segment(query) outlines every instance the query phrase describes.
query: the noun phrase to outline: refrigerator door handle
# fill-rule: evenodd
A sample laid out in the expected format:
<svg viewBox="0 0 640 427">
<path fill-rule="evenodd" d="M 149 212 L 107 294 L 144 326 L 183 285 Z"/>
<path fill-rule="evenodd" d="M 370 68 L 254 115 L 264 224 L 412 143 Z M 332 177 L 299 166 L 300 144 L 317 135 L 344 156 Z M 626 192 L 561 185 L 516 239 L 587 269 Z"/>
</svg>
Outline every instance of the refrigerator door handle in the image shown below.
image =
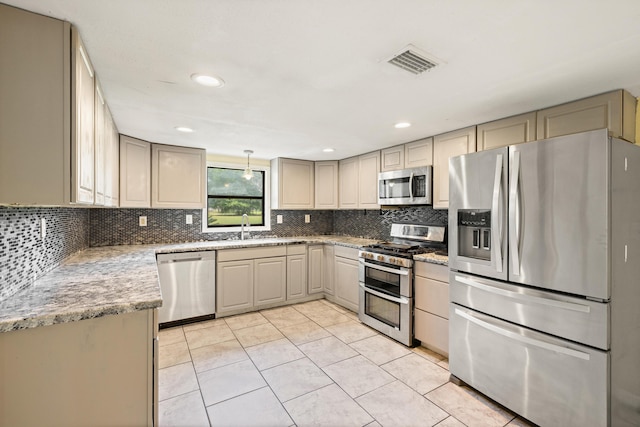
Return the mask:
<svg viewBox="0 0 640 427">
<path fill-rule="evenodd" d="M 530 345 L 584 360 L 590 360 L 590 354 L 552 343 L 531 337 L 519 334 L 496 325 L 477 318 L 473 315 L 463 311 L 459 308 L 455 308 L 455 314 L 483 328 L 513 340 L 518 341 L 526 345 Z"/>
<path fill-rule="evenodd" d="M 502 241 L 501 237 L 502 231 L 502 224 L 503 220 L 499 206 L 502 186 L 501 183 L 503 164 L 503 155 L 498 153 L 496 160 L 496 165 L 494 179 L 494 185 L 493 189 L 491 225 L 492 235 L 491 240 L 493 241 L 492 250 L 494 256 L 496 272 L 503 272 L 502 249 Z"/>
<path fill-rule="evenodd" d="M 510 178 L 509 209 L 509 243 L 512 262 L 512 273 L 518 277 L 520 273 L 519 234 L 519 206 L 516 202 L 518 201 L 518 193 L 520 169 L 520 153 L 517 151 L 514 152 L 513 163 Z"/>
<path fill-rule="evenodd" d="M 514 300 L 518 300 L 525 304 L 536 304 L 545 306 L 558 308 L 571 311 L 586 313 L 591 313 L 591 308 L 587 305 L 586 305 L 540 297 L 520 293 L 503 289 L 462 276 L 456 275 L 454 277 L 457 282 L 462 283 L 480 290 L 494 294 L 503 296 Z"/>
</svg>

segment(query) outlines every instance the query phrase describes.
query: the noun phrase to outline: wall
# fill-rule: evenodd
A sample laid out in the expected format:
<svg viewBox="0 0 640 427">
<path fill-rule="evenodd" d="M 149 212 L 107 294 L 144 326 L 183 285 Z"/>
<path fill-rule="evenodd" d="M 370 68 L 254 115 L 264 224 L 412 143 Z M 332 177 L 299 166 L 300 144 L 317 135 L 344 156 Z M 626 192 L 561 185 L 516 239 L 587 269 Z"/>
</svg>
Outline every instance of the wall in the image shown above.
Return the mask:
<svg viewBox="0 0 640 427">
<path fill-rule="evenodd" d="M 135 244 L 174 243 L 220 240 L 239 237 L 239 232 L 225 233 L 205 233 L 201 232 L 202 210 L 198 209 L 103 209 L 90 209 L 90 246 L 103 246 Z M 271 210 L 271 230 L 263 232 L 251 232 L 252 236 L 275 236 L 282 237 L 329 234 L 333 233 L 333 211 L 323 211 Z M 138 216 L 147 216 L 147 227 L 139 227 L 138 222 Z M 189 225 L 184 224 L 187 213 L 193 215 L 193 224 Z M 304 223 L 304 214 L 311 214 L 311 220 L 309 224 Z M 276 215 L 283 215 L 283 224 L 276 224 Z"/>
<path fill-rule="evenodd" d="M 30 208 L 0 207 L 0 302 L 31 284 L 37 278 L 59 265 L 64 259 L 72 254 L 89 246 L 89 218 L 88 209 L 64 208 Z M 40 218 L 46 218 L 46 235 L 45 239 L 40 238 Z"/>
</svg>

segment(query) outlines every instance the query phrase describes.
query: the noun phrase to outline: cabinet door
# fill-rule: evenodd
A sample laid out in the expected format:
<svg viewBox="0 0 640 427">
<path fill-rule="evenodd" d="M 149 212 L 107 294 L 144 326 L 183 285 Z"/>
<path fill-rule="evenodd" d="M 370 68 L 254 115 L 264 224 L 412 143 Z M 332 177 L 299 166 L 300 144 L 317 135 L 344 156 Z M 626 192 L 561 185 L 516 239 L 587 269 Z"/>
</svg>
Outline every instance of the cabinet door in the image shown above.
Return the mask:
<svg viewBox="0 0 640 427">
<path fill-rule="evenodd" d="M 72 162 L 71 177 L 72 181 L 71 196 L 71 203 L 94 204 L 95 179 L 94 164 L 95 145 L 94 124 L 95 101 L 94 72 L 87 53 L 76 29 L 72 27 L 72 111 L 71 154 Z"/>
<path fill-rule="evenodd" d="M 152 144 L 151 166 L 152 180 L 152 189 L 151 206 L 161 208 L 204 208 L 206 191 L 206 151 L 202 149 L 189 148 L 157 144 Z"/>
<path fill-rule="evenodd" d="M 338 161 L 324 161 L 315 163 L 315 209 L 338 209 Z"/>
<path fill-rule="evenodd" d="M 416 308 L 414 311 L 414 334 L 416 339 L 420 340 L 422 345 L 435 351 L 443 355 L 448 356 L 449 344 L 449 329 L 448 320 Z"/>
<path fill-rule="evenodd" d="M 0 4 L 0 145 L 0 204 L 40 205 L 63 205 L 69 202 L 71 188 L 70 179 L 70 87 L 70 25 L 65 22 L 9 6 Z"/>
<path fill-rule="evenodd" d="M 378 209 L 378 175 L 380 171 L 380 151 L 375 152 L 359 156 L 359 179 L 358 198 L 359 200 L 358 207 L 362 209 Z"/>
<path fill-rule="evenodd" d="M 356 260 L 335 256 L 335 278 L 334 282 L 335 286 L 335 296 L 338 303 L 346 308 L 357 312 L 359 304 L 359 262 Z"/>
<path fill-rule="evenodd" d="M 323 250 L 323 260 L 324 262 L 323 275 L 324 273 L 323 280 L 324 293 L 331 295 L 334 295 L 334 280 L 335 258 L 334 244 L 325 244 Z"/>
<path fill-rule="evenodd" d="M 310 245 L 308 248 L 308 294 L 311 294 L 323 292 L 324 288 L 323 282 L 324 276 L 324 245 Z"/>
<path fill-rule="evenodd" d="M 101 206 L 105 205 L 106 191 L 106 171 L 108 130 L 106 126 L 106 105 L 98 82 L 96 80 L 95 91 L 95 121 L 94 125 L 95 135 L 95 199 L 94 204 Z"/>
<path fill-rule="evenodd" d="M 447 209 L 449 201 L 449 158 L 460 155 L 470 153 L 476 151 L 476 126 L 467 128 L 451 132 L 434 137 L 434 153 L 433 176 L 433 209 Z"/>
<path fill-rule="evenodd" d="M 433 164 L 433 137 L 427 138 L 405 144 L 405 162 L 404 167 L 408 168 L 424 166 L 429 166 Z"/>
<path fill-rule="evenodd" d="M 117 131 L 108 107 L 105 107 L 105 155 L 104 180 L 105 206 L 118 206 L 119 167 L 119 144 Z"/>
<path fill-rule="evenodd" d="M 286 274 L 287 290 L 287 300 L 292 299 L 301 298 L 307 296 L 307 269 L 306 254 L 300 255 L 287 256 L 287 270 Z"/>
<path fill-rule="evenodd" d="M 557 106 L 537 111 L 537 139 L 543 139 L 575 133 L 606 128 L 616 137 L 623 138 L 634 143 L 635 137 L 635 99 L 626 91 L 619 90 L 571 102 Z"/>
<path fill-rule="evenodd" d="M 221 314 L 229 311 L 252 308 L 254 300 L 254 264 L 253 260 L 242 260 L 238 261 L 217 262 L 216 312 Z"/>
<path fill-rule="evenodd" d="M 351 158 L 339 161 L 339 207 L 342 209 L 358 209 L 359 176 L 359 161 L 358 157 Z"/>
<path fill-rule="evenodd" d="M 151 163 L 151 143 L 122 135 L 120 137 L 120 207 L 151 207 L 150 197 L 151 193 L 150 187 L 151 179 L 150 169 Z"/>
<path fill-rule="evenodd" d="M 278 164 L 276 181 L 278 185 L 275 209 L 313 209 L 315 201 L 314 192 L 314 163 L 306 160 L 282 159 L 278 159 Z"/>
<path fill-rule="evenodd" d="M 286 297 L 286 276 L 287 272 L 286 257 L 277 257 L 273 258 L 262 258 L 254 260 L 255 264 L 254 279 L 254 305 L 257 306 L 285 301 Z"/>
<path fill-rule="evenodd" d="M 532 141 L 536 139 L 536 111 L 524 114 L 506 118 L 483 124 L 477 126 L 477 139 L 478 151 L 486 150 L 516 144 Z"/>
<path fill-rule="evenodd" d="M 405 150 L 404 145 L 401 145 L 381 150 L 381 171 L 389 171 L 403 169 L 405 161 Z"/>
</svg>

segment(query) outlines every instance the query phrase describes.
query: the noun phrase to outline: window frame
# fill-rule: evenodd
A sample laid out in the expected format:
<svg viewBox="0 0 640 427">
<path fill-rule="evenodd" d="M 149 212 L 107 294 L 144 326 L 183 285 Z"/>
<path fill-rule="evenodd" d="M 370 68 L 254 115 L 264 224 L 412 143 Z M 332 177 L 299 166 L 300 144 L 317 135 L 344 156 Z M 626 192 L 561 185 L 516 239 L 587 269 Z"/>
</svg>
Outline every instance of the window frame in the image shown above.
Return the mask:
<svg viewBox="0 0 640 427">
<path fill-rule="evenodd" d="M 250 226 L 249 231 L 271 231 L 271 225 L 270 221 L 271 217 L 271 210 L 270 203 L 271 199 L 270 174 L 270 167 L 261 165 L 251 166 L 251 170 L 264 172 L 264 190 L 263 194 L 264 202 L 264 225 L 260 226 Z M 212 227 L 208 227 L 207 221 L 208 209 L 208 189 L 205 184 L 205 200 L 207 204 L 202 211 L 202 233 L 214 233 L 241 232 L 241 226 Z M 243 170 L 246 168 L 246 164 L 234 163 L 212 162 L 207 162 L 207 168 L 212 167 Z"/>
</svg>

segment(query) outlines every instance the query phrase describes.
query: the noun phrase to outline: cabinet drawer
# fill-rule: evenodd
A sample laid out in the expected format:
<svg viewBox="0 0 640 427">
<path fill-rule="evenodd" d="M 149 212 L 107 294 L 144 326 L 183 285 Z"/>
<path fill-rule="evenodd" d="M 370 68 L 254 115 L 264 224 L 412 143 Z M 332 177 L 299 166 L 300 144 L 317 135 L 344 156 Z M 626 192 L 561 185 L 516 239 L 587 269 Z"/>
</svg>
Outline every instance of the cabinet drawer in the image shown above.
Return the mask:
<svg viewBox="0 0 640 427">
<path fill-rule="evenodd" d="M 282 245 L 283 246 L 256 247 L 252 248 L 230 249 L 218 251 L 218 262 L 224 261 L 243 260 L 261 258 L 271 257 L 286 256 L 287 252 L 286 246 Z"/>
<path fill-rule="evenodd" d="M 287 245 L 286 248 L 286 253 L 288 256 L 291 255 L 302 255 L 306 254 L 307 250 L 307 246 L 304 244 L 298 244 L 296 245 Z"/>
<path fill-rule="evenodd" d="M 358 259 L 358 250 L 353 248 L 342 246 L 336 245 L 335 248 L 335 252 L 334 252 L 336 257 L 341 257 L 356 260 Z"/>
<path fill-rule="evenodd" d="M 443 282 L 448 283 L 449 279 L 449 270 L 448 266 L 436 264 L 425 262 L 415 262 L 415 272 L 417 276 L 422 276 L 428 278 L 434 279 Z"/>
<path fill-rule="evenodd" d="M 422 345 L 448 357 L 449 341 L 448 320 L 431 314 L 415 308 L 414 315 L 414 332 L 415 338 L 421 341 Z"/>
<path fill-rule="evenodd" d="M 418 276 L 415 277 L 415 307 L 447 319 L 449 315 L 449 285 L 446 283 Z"/>
</svg>

